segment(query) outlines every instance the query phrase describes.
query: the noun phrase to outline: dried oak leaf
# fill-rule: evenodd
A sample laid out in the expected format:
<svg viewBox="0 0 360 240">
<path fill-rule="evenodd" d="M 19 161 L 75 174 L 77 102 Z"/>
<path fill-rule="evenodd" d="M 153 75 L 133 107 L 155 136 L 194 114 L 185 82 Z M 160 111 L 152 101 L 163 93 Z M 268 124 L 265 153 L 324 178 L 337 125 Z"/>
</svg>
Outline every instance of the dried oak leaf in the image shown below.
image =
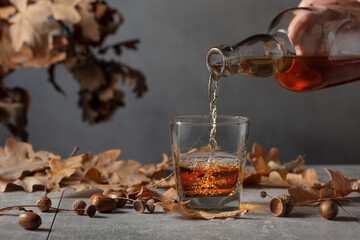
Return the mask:
<svg viewBox="0 0 360 240">
<path fill-rule="evenodd" d="M 338 170 L 335 172 L 331 170 L 325 168 L 326 171 L 329 175 L 332 183 L 333 189 L 334 187 L 334 192 L 337 197 L 340 196 L 345 196 L 349 194 L 354 191 L 350 186 L 350 180 L 343 176 L 341 172 Z"/>
<path fill-rule="evenodd" d="M 324 198 L 328 198 L 335 197 L 334 191 L 332 188 L 328 188 L 316 189 L 308 187 L 296 187 L 294 188 L 289 188 L 288 191 L 290 195 L 296 203 L 297 202 L 305 202 L 311 200 L 319 200 Z"/>
<path fill-rule="evenodd" d="M 318 176 L 316 172 L 313 168 L 309 168 L 305 170 L 301 169 L 297 170 L 296 173 L 288 173 L 286 177 L 287 182 L 291 185 L 294 186 L 299 187 L 303 186 L 316 188 L 314 187 L 323 185 L 320 181 Z"/>
<path fill-rule="evenodd" d="M 360 190 L 360 179 L 357 180 L 357 181 L 353 183 L 352 188 L 352 190 Z"/>
<path fill-rule="evenodd" d="M 163 159 L 161 163 L 157 163 L 149 164 L 142 166 L 139 169 L 139 171 L 143 173 L 148 177 L 151 178 L 157 172 L 161 170 L 165 170 L 169 165 L 170 163 L 169 158 L 166 153 L 162 153 L 162 155 Z"/>
<path fill-rule="evenodd" d="M 289 171 L 290 172 L 291 172 L 295 169 L 300 168 L 305 162 L 304 157 L 300 155 L 294 160 L 289 162 L 284 163 L 284 165 L 285 169 Z"/>
<path fill-rule="evenodd" d="M 15 55 L 15 51 L 13 47 L 11 45 L 11 41 L 9 29 L 10 24 L 6 21 L 4 20 L 0 20 L 0 86 L 1 84 L 1 80 L 9 73 L 14 69 L 20 68 L 19 64 L 14 62 L 12 59 Z"/>
<path fill-rule="evenodd" d="M 176 180 L 175 176 L 172 176 L 168 179 L 164 178 L 158 179 L 153 179 L 151 183 L 151 186 L 157 188 L 163 188 L 167 189 L 168 188 L 172 188 L 176 186 Z"/>
<path fill-rule="evenodd" d="M 247 158 L 248 160 L 257 172 L 261 172 L 269 168 L 268 164 L 271 161 L 277 164 L 281 164 L 280 163 L 278 156 L 278 152 L 280 151 L 276 148 L 271 148 L 269 152 L 266 151 L 266 149 L 257 143 L 254 143 L 252 147 L 252 152 L 247 154 Z"/>
<path fill-rule="evenodd" d="M 241 210 L 227 212 L 213 213 L 209 213 L 201 211 L 195 211 L 191 213 L 185 210 L 186 209 L 182 206 L 185 205 L 190 201 L 179 203 L 175 203 L 170 201 L 166 201 L 164 202 L 159 202 L 155 203 L 156 206 L 161 207 L 162 207 L 165 212 L 179 214 L 186 217 L 198 219 L 207 219 L 205 220 L 215 219 L 236 218 L 241 216 L 245 214 L 246 212 L 247 211 Z"/>
<path fill-rule="evenodd" d="M 261 183 L 271 184 L 272 185 L 286 187 L 291 187 L 291 185 L 287 180 L 288 171 L 286 170 L 285 170 L 277 169 L 279 170 L 271 171 L 268 176 L 262 176 L 260 180 Z"/>
<path fill-rule="evenodd" d="M 116 162 L 113 165 L 113 173 L 110 179 L 108 179 L 110 184 L 111 183 L 116 183 L 124 185 L 132 185 L 140 183 L 150 182 L 150 179 L 143 173 L 139 171 L 139 169 L 142 165 L 141 163 L 135 160 L 121 160 Z"/>
<path fill-rule="evenodd" d="M 33 4 L 28 4 L 28 0 L 9 0 L 17 9 L 19 12 L 9 19 L 9 22 L 12 23 L 10 27 L 10 35 L 12 40 L 12 44 L 16 52 L 18 52 L 25 42 L 31 46 L 32 46 L 41 39 L 41 35 L 49 33 L 43 31 L 48 29 L 45 26 L 49 23 L 48 19 L 51 15 L 51 10 L 48 4 L 42 1 L 39 1 Z"/>
<path fill-rule="evenodd" d="M 66 159 L 61 159 L 55 158 L 50 160 L 49 164 L 51 169 L 47 169 L 46 172 L 49 176 L 49 178 L 47 184 L 47 188 L 50 189 L 60 188 L 60 183 L 63 179 L 71 176 L 75 173 L 77 169 L 81 167 L 85 156 L 84 154 L 82 155 L 76 156 Z"/>
<path fill-rule="evenodd" d="M 168 201 L 171 201 L 178 202 L 178 198 L 179 200 L 178 195 L 176 189 L 173 187 L 169 188 L 163 195 L 164 196 L 169 199 L 171 199 Z"/>
<path fill-rule="evenodd" d="M 91 189 L 96 188 L 101 190 L 105 190 L 110 188 L 116 190 L 116 189 L 120 189 L 122 187 L 118 184 L 92 184 L 83 183 L 79 184 L 75 184 L 65 185 L 62 187 L 60 187 L 52 189 L 54 191 L 63 191 L 69 188 L 73 189 L 77 192 L 82 191 L 86 189 Z"/>
<path fill-rule="evenodd" d="M 23 45 L 20 50 L 18 55 L 12 58 L 14 62 L 19 64 L 23 67 L 33 67 L 38 68 L 51 65 L 62 61 L 66 59 L 67 54 L 64 50 L 68 43 L 67 39 L 63 36 L 57 36 L 49 38 L 49 35 L 41 35 L 40 38 L 42 39 L 40 42 L 36 43 L 31 47 L 26 46 L 28 45 Z M 47 26 L 56 31 L 58 26 L 58 23 L 52 23 Z"/>
<path fill-rule="evenodd" d="M 27 122 L 27 112 L 29 108 L 29 104 L 31 100 L 29 93 L 23 89 L 19 88 L 9 89 L 8 88 L 2 89 L 0 87 L 0 121 L 4 126 L 8 128 L 11 133 L 15 136 L 19 136 L 23 141 L 26 141 L 28 137 L 28 134 L 26 130 Z"/>
<path fill-rule="evenodd" d="M 154 190 L 148 188 L 144 186 L 142 186 L 140 191 L 139 194 L 136 195 L 136 197 L 140 199 L 147 198 L 152 198 L 158 201 L 163 201 L 161 202 L 170 201 L 174 201 L 173 198 L 168 195 L 161 194 L 157 192 Z"/>
<path fill-rule="evenodd" d="M 258 184 L 263 176 L 267 176 L 270 173 L 271 169 L 269 168 L 266 169 L 260 172 L 255 172 L 257 171 L 253 169 L 249 170 L 247 169 L 245 170 L 244 181 L 244 185 L 251 185 Z"/>
<path fill-rule="evenodd" d="M 0 7 L 0 19 L 5 19 L 5 20 L 9 19 L 10 16 L 16 13 L 16 9 L 15 7 L 10 5 L 11 6 L 8 6 Z"/>
<path fill-rule="evenodd" d="M 44 151 L 34 152 L 32 147 L 30 144 L 23 142 L 17 142 L 15 139 L 11 138 L 6 141 L 5 147 L 0 147 L 0 174 L 1 178 L 6 179 L 14 180 L 20 178 L 25 171 L 32 171 L 36 169 L 45 167 L 49 165 L 49 160 L 54 157 L 59 157 L 51 153 Z"/>
<path fill-rule="evenodd" d="M 78 12 L 75 7 L 77 7 L 76 6 L 80 0 L 53 0 L 53 1 L 50 7 L 51 7 L 52 14 L 55 20 L 62 20 L 71 24 L 75 24 L 80 22 L 81 18 L 80 14 Z"/>
<path fill-rule="evenodd" d="M 43 190 L 46 185 L 48 178 L 47 176 L 30 176 L 22 179 L 18 179 L 11 183 L 11 185 L 15 185 L 19 187 L 20 187 L 27 192 L 31 192 L 35 190 L 36 189 L 41 190 L 39 189 Z"/>
</svg>

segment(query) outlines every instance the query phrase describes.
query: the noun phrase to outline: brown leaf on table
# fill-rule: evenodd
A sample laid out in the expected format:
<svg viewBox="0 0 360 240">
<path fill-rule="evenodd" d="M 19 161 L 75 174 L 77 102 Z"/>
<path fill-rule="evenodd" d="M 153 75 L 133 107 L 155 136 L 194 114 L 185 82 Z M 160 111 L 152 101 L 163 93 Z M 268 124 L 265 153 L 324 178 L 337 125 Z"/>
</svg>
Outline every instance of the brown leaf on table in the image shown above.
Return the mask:
<svg viewBox="0 0 360 240">
<path fill-rule="evenodd" d="M 122 160 L 115 162 L 113 166 L 113 173 L 110 179 L 109 178 L 109 183 L 117 183 L 125 185 L 131 185 L 140 183 L 145 182 L 149 182 L 150 180 L 146 175 L 139 171 L 139 169 L 142 165 L 141 163 L 135 160 Z"/>
<path fill-rule="evenodd" d="M 245 172 L 244 181 L 244 185 L 252 185 L 260 183 L 261 179 L 263 176 L 267 176 L 270 173 L 271 169 L 269 168 L 266 169 L 260 172 L 255 172 L 257 171 L 253 169 L 249 170 L 246 169 Z"/>
<path fill-rule="evenodd" d="M 139 194 L 136 195 L 137 198 L 141 199 L 146 198 L 144 199 L 151 198 L 152 198 L 158 201 L 163 201 L 161 202 L 168 201 L 174 201 L 171 195 L 170 197 L 168 192 L 168 195 L 161 194 L 157 192 L 154 190 L 148 188 L 144 186 L 142 186 Z"/>
<path fill-rule="evenodd" d="M 84 176 L 85 179 L 91 182 L 95 183 L 100 184 L 102 183 L 101 174 L 99 170 L 95 168 L 91 168 L 87 170 Z"/>
<path fill-rule="evenodd" d="M 345 196 L 349 194 L 353 191 L 350 186 L 350 180 L 344 177 L 338 169 L 336 172 L 325 168 L 326 171 L 329 175 L 332 183 L 333 189 L 334 187 L 334 192 L 336 196 Z"/>
<path fill-rule="evenodd" d="M 161 170 L 162 170 L 166 169 L 169 165 L 170 163 L 169 158 L 164 152 L 162 155 L 163 159 L 161 163 L 148 164 L 140 167 L 139 170 L 140 172 L 144 173 L 147 177 L 151 178 L 155 173 Z"/>
<path fill-rule="evenodd" d="M 304 157 L 300 155 L 294 160 L 286 163 L 284 163 L 284 165 L 285 169 L 289 171 L 289 172 L 293 172 L 294 169 L 299 168 L 305 163 Z"/>
<path fill-rule="evenodd" d="M 301 187 L 303 186 L 310 187 L 316 188 L 314 187 L 322 184 L 320 181 L 318 176 L 316 172 L 313 168 L 309 168 L 305 170 L 301 169 L 297 171 L 295 172 L 297 173 L 288 173 L 286 177 L 287 182 L 292 186 Z"/>
<path fill-rule="evenodd" d="M 18 136 L 24 141 L 26 141 L 28 137 L 28 134 L 26 130 L 27 122 L 27 112 L 29 108 L 29 104 L 31 100 L 29 93 L 23 89 L 19 88 L 10 89 L 8 88 L 1 89 L 1 81 L 0 79 L 0 122 L 5 125 L 14 136 Z M 0 53 L 0 60 L 2 55 Z"/>
<path fill-rule="evenodd" d="M 305 202 L 311 200 L 319 200 L 321 199 L 335 197 L 334 190 L 330 188 L 314 189 L 315 188 L 305 187 L 298 187 L 294 188 L 289 188 L 288 191 L 290 195 L 296 203 L 297 202 Z"/>
<path fill-rule="evenodd" d="M 287 170 L 282 170 L 278 169 L 280 170 L 276 170 L 269 173 L 269 176 L 262 176 L 260 182 L 277 186 L 288 187 L 292 187 L 286 179 L 288 172 Z"/>
<path fill-rule="evenodd" d="M 352 188 L 352 190 L 360 190 L 360 179 L 357 180 L 357 181 L 353 183 Z"/>
<path fill-rule="evenodd" d="M 18 179 L 11 183 L 14 185 L 16 185 L 22 188 L 27 192 L 31 192 L 36 188 L 43 190 L 47 182 L 48 178 L 47 176 L 30 176 L 22 179 Z"/>
<path fill-rule="evenodd" d="M 62 187 L 51 189 L 54 191 L 60 191 L 60 192 L 70 188 L 75 190 L 77 192 L 82 191 L 86 189 L 90 189 L 97 188 L 95 189 L 105 190 L 110 188 L 116 190 L 116 189 L 120 189 L 122 187 L 118 184 L 91 184 L 84 183 L 80 184 L 76 184 L 68 185 Z"/>
<path fill-rule="evenodd" d="M 178 202 L 179 197 L 178 196 L 176 189 L 173 187 L 169 188 L 163 195 L 167 198 L 171 200 L 168 201 L 173 201 Z"/>
<path fill-rule="evenodd" d="M 50 176 L 47 183 L 47 188 L 50 189 L 59 188 L 60 186 L 60 182 L 65 178 L 69 177 L 75 173 L 77 169 L 81 167 L 83 162 L 83 160 L 86 155 L 82 154 L 84 155 L 75 156 L 68 159 L 51 159 L 49 164 L 51 168 L 46 170 L 46 173 Z"/>
<path fill-rule="evenodd" d="M 252 147 L 252 152 L 247 154 L 247 158 L 248 160 L 257 172 L 261 172 L 265 170 L 270 167 L 268 165 L 270 161 L 272 161 L 277 164 L 280 164 L 280 161 L 278 157 L 278 152 L 279 152 L 277 148 L 271 148 L 269 152 L 266 151 L 266 149 L 257 143 L 254 143 Z"/>
<path fill-rule="evenodd" d="M 45 167 L 49 165 L 50 158 L 59 157 L 49 152 L 43 151 L 35 152 L 30 144 L 22 142 L 17 142 L 15 139 L 11 138 L 6 141 L 5 147 L 0 147 L 0 176 L 2 179 L 13 180 L 20 178 L 25 171 L 32 171 L 36 169 Z"/>
<path fill-rule="evenodd" d="M 151 186 L 157 188 L 172 188 L 176 186 L 176 180 L 175 176 L 172 176 L 168 179 L 164 178 L 158 179 L 153 179 L 151 183 Z"/>
<path fill-rule="evenodd" d="M 188 203 L 188 202 L 179 203 L 175 203 L 170 201 L 167 201 L 163 202 L 159 202 L 155 203 L 156 206 L 161 207 L 162 207 L 165 212 L 179 214 L 186 217 L 198 219 L 204 219 L 206 220 L 215 219 L 236 218 L 242 216 L 247 212 L 243 210 L 232 211 L 230 212 L 210 213 L 209 213 L 201 211 L 195 211 L 191 213 L 185 210 L 186 209 L 182 206 L 184 205 Z"/>
</svg>

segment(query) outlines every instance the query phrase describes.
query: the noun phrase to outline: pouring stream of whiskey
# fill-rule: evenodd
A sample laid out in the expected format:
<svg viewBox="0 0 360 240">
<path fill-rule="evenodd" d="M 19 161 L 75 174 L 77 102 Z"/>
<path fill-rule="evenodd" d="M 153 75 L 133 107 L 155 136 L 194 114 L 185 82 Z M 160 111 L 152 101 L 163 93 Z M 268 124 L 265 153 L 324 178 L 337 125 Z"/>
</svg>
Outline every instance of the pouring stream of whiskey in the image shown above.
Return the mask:
<svg viewBox="0 0 360 240">
<path fill-rule="evenodd" d="M 219 75 L 216 71 L 212 71 L 210 74 L 208 86 L 208 93 L 209 97 L 210 113 L 211 118 L 212 128 L 210 132 L 209 144 L 210 146 L 210 156 L 208 160 L 209 164 L 210 163 L 214 162 L 214 156 L 217 145 L 217 142 L 215 138 L 216 134 L 216 127 L 217 109 L 216 105 L 218 98 L 219 86 L 219 82 L 221 77 Z"/>
</svg>

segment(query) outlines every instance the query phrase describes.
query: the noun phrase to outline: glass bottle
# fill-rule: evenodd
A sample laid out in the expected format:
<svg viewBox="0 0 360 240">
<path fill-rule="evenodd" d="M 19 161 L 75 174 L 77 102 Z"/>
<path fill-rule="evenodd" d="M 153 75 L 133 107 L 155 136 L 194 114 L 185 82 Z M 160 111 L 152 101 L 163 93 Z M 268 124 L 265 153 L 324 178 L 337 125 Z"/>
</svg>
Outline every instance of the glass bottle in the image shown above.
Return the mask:
<svg viewBox="0 0 360 240">
<path fill-rule="evenodd" d="M 287 89 L 300 92 L 312 91 L 353 81 L 360 80 L 360 9 L 352 7 L 340 6 L 329 6 L 323 7 L 294 8 L 281 13 L 271 22 L 267 34 L 254 35 L 232 46 L 223 45 L 212 48 L 207 54 L 206 61 L 209 71 L 216 72 L 223 77 L 227 77 L 236 73 L 256 77 L 264 77 L 273 75 L 279 84 Z"/>
</svg>

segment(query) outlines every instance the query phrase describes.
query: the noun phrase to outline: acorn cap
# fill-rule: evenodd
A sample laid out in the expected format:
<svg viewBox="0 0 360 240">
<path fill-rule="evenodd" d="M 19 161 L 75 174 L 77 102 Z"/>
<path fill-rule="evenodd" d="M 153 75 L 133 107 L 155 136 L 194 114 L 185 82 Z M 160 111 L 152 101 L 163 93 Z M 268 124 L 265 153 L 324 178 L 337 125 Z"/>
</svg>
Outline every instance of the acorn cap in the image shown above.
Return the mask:
<svg viewBox="0 0 360 240">
<path fill-rule="evenodd" d="M 286 206 L 285 215 L 289 214 L 293 209 L 294 205 L 294 202 L 292 198 L 291 197 L 291 196 L 283 194 L 284 195 L 279 195 L 278 197 L 282 199 L 285 202 Z"/>
<path fill-rule="evenodd" d="M 145 209 L 145 207 L 144 203 L 140 200 L 138 200 L 140 199 L 136 200 L 133 202 L 133 206 L 134 210 L 138 212 L 139 213 L 143 213 Z"/>
<path fill-rule="evenodd" d="M 278 197 L 275 197 L 271 199 L 270 204 L 270 209 L 272 214 L 277 217 L 284 216 L 286 209 L 286 204 L 284 200 Z"/>
</svg>

